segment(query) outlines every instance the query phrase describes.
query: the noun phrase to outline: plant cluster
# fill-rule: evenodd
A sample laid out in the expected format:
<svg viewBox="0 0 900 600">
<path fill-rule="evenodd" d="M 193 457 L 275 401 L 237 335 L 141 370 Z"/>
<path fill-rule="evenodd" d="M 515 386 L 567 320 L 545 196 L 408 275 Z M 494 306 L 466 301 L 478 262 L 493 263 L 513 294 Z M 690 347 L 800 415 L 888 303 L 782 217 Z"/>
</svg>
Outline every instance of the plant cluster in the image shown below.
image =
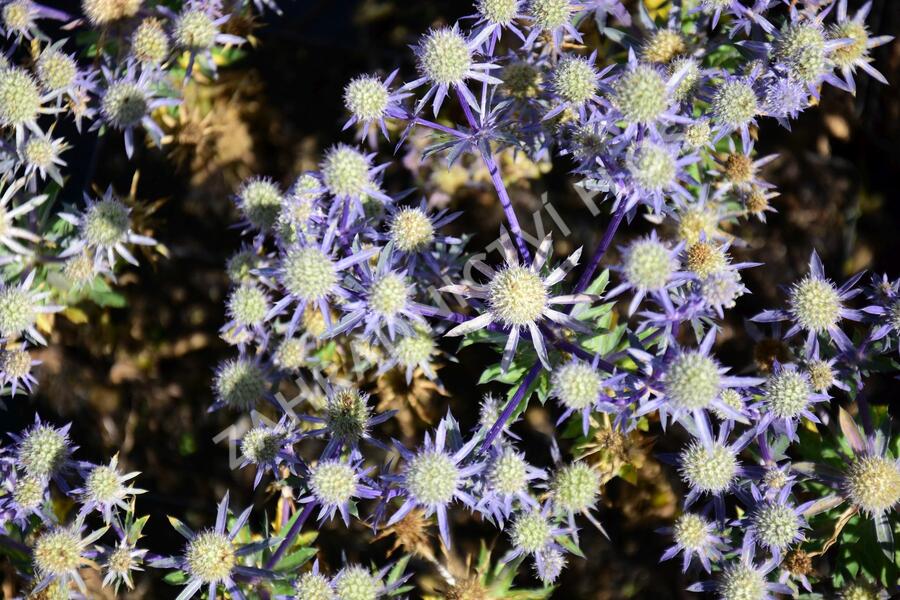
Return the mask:
<svg viewBox="0 0 900 600">
<path fill-rule="evenodd" d="M 584 527 L 603 529 L 599 499 L 608 480 L 628 475 L 627 445 L 651 433 L 685 440 L 680 451 L 662 457 L 685 484 L 681 515 L 663 533 L 673 543 L 661 560 L 678 558 L 697 590 L 728 600 L 761 600 L 777 596 L 876 598 L 896 589 L 896 510 L 900 501 L 900 439 L 891 435 L 889 414 L 866 396 L 869 377 L 897 371 L 900 342 L 900 279 L 862 274 L 835 283 L 813 251 L 806 276 L 785 288 L 783 307 L 756 314 L 746 325 L 772 350 L 753 366 L 727 364 L 715 354 L 723 319 L 749 292 L 741 272 L 764 265 L 734 260 L 744 222 L 767 219 L 778 193 L 761 172 L 774 157 L 756 155 L 757 121 L 772 118 L 786 127 L 829 86 L 851 94 L 863 73 L 883 82 L 869 50 L 890 40 L 866 29 L 869 2 L 852 14 L 845 1 L 687 0 L 656 6 L 612 0 L 479 0 L 469 18 L 426 32 L 413 46 L 416 71 L 358 75 L 343 90 L 349 136 L 285 188 L 265 177 L 249 177 L 234 194 L 246 243 L 226 264 L 232 286 L 221 334 L 236 350 L 216 370 L 209 409 L 253 417 L 239 443 L 240 465 L 278 493 L 277 522 L 266 521 L 261 510 L 230 511 L 226 494 L 210 528 L 195 532 L 174 516 L 170 523 L 185 539 L 181 554 L 159 557 L 141 544 L 140 492 L 117 464 L 80 463 L 67 429 L 41 420 L 12 438 L 0 457 L 0 543 L 36 597 L 74 597 L 85 592 L 84 568 L 100 568 L 105 588 L 131 587 L 143 569 L 165 569 L 179 596 L 354 600 L 424 595 L 412 585 L 411 556 L 431 564 L 444 579 L 441 598 L 549 597 L 565 565 L 584 559 L 578 540 Z M 132 0 L 85 0 L 78 19 L 29 0 L 6 0 L 1 14 L 8 50 L 0 59 L 3 281 L 0 291 L 0 380 L 10 395 L 32 390 L 30 345 L 45 344 L 51 316 L 85 297 L 102 302 L 123 262 L 136 264 L 135 249 L 157 245 L 139 226 L 133 201 L 108 190 L 64 203 L 66 127 L 122 137 L 129 157 L 139 131 L 154 144 L 163 138 L 159 120 L 177 113 L 179 96 L 188 85 L 201 85 L 244 39 L 226 28 L 251 7 L 196 0 L 177 8 Z M 554 257 L 554 239 L 522 230 L 503 171 L 520 158 L 535 165 L 552 159 L 565 163 L 592 216 L 607 223 L 595 246 Z M 393 372 L 401 387 L 442 389 L 440 370 L 457 347 L 487 346 L 497 358 L 477 382 L 509 391 L 481 400 L 479 422 L 462 424 L 448 412 L 414 444 L 392 439 L 383 430 L 398 408 L 380 382 Z M 481 169 L 506 218 L 487 252 L 471 251 L 468 236 L 451 233 L 459 213 L 427 203 L 418 191 L 392 191 L 390 155 L 402 151 L 407 169 Z M 403 558 L 374 565 L 319 565 L 312 529 L 332 520 L 396 538 Z M 473 572 L 455 573 L 433 551 L 431 535 L 448 551 L 454 546 L 453 514 L 465 512 L 503 532 L 499 558 L 484 549 Z M 533 465 L 512 425 L 536 401 L 554 415 L 550 466 Z M 622 243 L 618 260 L 604 263 L 619 231 L 641 216 L 652 231 Z M 48 20 L 81 29 L 76 53 L 41 30 Z M 528 569 L 537 588 L 514 589 L 514 578 Z M 863 553 L 842 542 L 848 534 L 880 551 Z M 295 383 L 304 391 L 293 401 L 283 395 Z M 839 552 L 835 569 L 824 558 Z"/>
</svg>

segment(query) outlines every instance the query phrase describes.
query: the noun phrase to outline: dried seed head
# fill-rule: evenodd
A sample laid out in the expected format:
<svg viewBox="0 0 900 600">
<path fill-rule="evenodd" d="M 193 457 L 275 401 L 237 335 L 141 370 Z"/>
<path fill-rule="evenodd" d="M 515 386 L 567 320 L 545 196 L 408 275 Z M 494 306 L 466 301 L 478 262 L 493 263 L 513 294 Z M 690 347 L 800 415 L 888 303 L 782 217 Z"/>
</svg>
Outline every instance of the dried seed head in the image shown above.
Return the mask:
<svg viewBox="0 0 900 600">
<path fill-rule="evenodd" d="M 7 380 L 12 379 L 20 379 L 26 376 L 30 372 L 32 365 L 32 359 L 31 355 L 28 351 L 20 349 L 14 349 L 0 351 L 0 369 Z"/>
<path fill-rule="evenodd" d="M 711 242 L 703 241 L 698 241 L 687 247 L 686 254 L 686 265 L 688 269 L 702 279 L 725 268 L 728 263 L 727 255 L 721 248 Z"/>
</svg>

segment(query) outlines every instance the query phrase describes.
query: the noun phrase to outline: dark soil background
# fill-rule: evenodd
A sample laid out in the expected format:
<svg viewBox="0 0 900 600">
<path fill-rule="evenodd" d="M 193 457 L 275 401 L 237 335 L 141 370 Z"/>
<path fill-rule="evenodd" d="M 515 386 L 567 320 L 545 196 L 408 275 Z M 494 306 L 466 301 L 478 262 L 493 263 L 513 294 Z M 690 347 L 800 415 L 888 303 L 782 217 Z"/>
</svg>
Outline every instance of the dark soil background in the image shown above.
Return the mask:
<svg viewBox="0 0 900 600">
<path fill-rule="evenodd" d="M 168 525 L 165 514 L 178 515 L 197 527 L 212 523 L 217 500 L 230 488 L 234 505 L 262 504 L 270 495 L 263 486 L 252 494 L 252 472 L 229 470 L 227 444 L 212 439 L 230 424 L 233 414 L 205 412 L 211 401 L 210 382 L 216 363 L 233 352 L 219 337 L 228 285 L 223 263 L 242 244 L 239 234 L 229 227 L 237 220 L 230 195 L 241 175 L 266 174 L 285 184 L 317 161 L 318 152 L 350 136 L 339 133 L 344 119 L 341 97 L 344 84 L 355 74 L 401 67 L 407 75 L 414 69 L 407 46 L 431 25 L 452 22 L 469 11 L 468 1 L 397 2 L 393 0 L 280 0 L 285 16 L 268 15 L 255 25 L 261 45 L 221 75 L 242 126 L 219 133 L 218 161 L 211 161 L 200 177 L 190 147 L 172 158 L 166 150 L 140 149 L 135 163 L 127 164 L 118 139 L 105 139 L 99 149 L 95 180 L 100 189 L 110 183 L 125 194 L 135 168 L 140 169 L 139 199 L 165 202 L 146 222 L 171 252 L 121 276 L 127 306 L 118 310 L 82 305 L 91 322 L 76 326 L 60 318 L 39 373 L 40 389 L 32 399 L 16 398 L 0 416 L 1 430 L 15 431 L 26 425 L 34 412 L 58 424 L 71 421 L 80 459 L 98 461 L 117 452 L 126 469 L 142 471 L 138 485 L 151 491 L 139 498 L 139 511 L 151 514 L 145 545 L 160 554 L 179 552 L 182 540 Z M 804 273 L 811 249 L 818 249 L 828 272 L 837 279 L 862 269 L 900 276 L 900 196 L 897 192 L 900 169 L 900 44 L 892 43 L 875 50 L 875 64 L 891 82 L 890 88 L 862 76 L 857 97 L 826 89 L 820 106 L 806 111 L 789 132 L 766 120 L 759 131 L 759 154 L 780 154 L 765 174 L 782 191 L 766 224 L 743 225 L 739 233 L 749 244 L 736 258 L 763 262 L 767 265 L 744 273 L 753 295 L 742 298 L 726 326 L 720 355 L 738 370 L 752 365 L 751 345 L 740 320 L 784 300 L 779 288 Z M 582 532 L 587 560 L 572 560 L 555 597 L 564 599 L 689 598 L 677 561 L 657 564 L 667 540 L 653 532 L 675 516 L 675 502 L 657 505 L 648 491 L 616 480 L 607 486 L 599 518 L 608 528 L 611 542 L 587 528 Z M 490 355 L 466 349 L 459 363 L 442 370 L 454 413 L 466 427 L 474 422 L 482 390 L 473 385 Z M 566 165 L 560 162 L 543 182 L 568 223 L 582 223 L 567 243 L 592 247 L 603 233 L 603 223 L 582 218 L 585 210 L 567 183 Z M 322 535 L 323 561 L 336 566 L 342 551 L 355 560 L 382 560 L 391 543 L 333 531 Z M 501 210 L 464 197 L 458 206 L 479 212 L 458 225 L 488 241 L 494 237 Z M 482 536 L 490 543 L 498 537 L 493 529 L 470 522 L 454 523 L 457 555 L 476 553 Z M 900 33 L 900 2 L 876 0 L 868 23 L 875 34 Z M 139 575 L 135 598 L 174 598 L 177 592 L 152 571 Z M 897 383 L 887 378 L 872 381 L 871 399 L 896 408 Z M 647 479 L 680 494 L 677 478 L 657 466 Z M 527 215 L 538 203 L 538 190 L 519 193 L 515 202 Z M 546 447 L 540 436 L 522 422 L 517 426 L 530 446 Z M 77 149 L 68 156 L 73 166 L 90 153 Z M 393 170 L 397 188 L 403 188 L 403 172 Z M 547 463 L 550 457 L 539 450 L 532 460 Z M 667 439 L 657 450 L 678 446 L 678 440 Z M 180 128 L 184 138 L 203 129 Z M 205 156 L 197 145 L 194 158 Z"/>
</svg>

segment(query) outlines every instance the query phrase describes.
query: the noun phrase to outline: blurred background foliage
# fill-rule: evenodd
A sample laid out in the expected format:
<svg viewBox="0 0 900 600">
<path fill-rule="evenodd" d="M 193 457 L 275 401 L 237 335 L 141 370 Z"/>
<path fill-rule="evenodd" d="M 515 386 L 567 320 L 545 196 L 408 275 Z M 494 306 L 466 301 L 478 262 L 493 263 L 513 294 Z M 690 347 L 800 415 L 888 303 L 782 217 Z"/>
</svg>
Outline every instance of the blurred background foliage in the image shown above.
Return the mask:
<svg viewBox="0 0 900 600">
<path fill-rule="evenodd" d="M 233 351 L 218 337 L 228 286 L 224 263 L 243 243 L 233 225 L 238 219 L 231 197 L 240 180 L 252 174 L 268 175 L 285 185 L 318 162 L 322 149 L 350 137 L 343 133 L 342 86 L 357 73 L 413 69 L 407 45 L 430 26 L 451 23 L 469 12 L 470 3 L 457 0 L 280 0 L 284 15 L 232 21 L 228 31 L 251 37 L 253 46 L 221 58 L 220 79 L 189 87 L 179 117 L 162 116 L 167 144 L 160 150 L 144 146 L 129 164 L 116 144 L 101 145 L 92 164 L 90 148 L 75 148 L 67 154 L 73 172 L 93 177 L 100 191 L 110 184 L 122 195 L 132 190 L 141 230 L 158 239 L 169 251 L 122 275 L 115 293 L 98 289 L 93 302 L 84 302 L 55 317 L 50 346 L 37 351 L 40 387 L 34 398 L 16 397 L 0 415 L 3 430 L 15 431 L 26 425 L 34 411 L 57 422 L 72 421 L 81 459 L 96 461 L 117 452 L 125 470 L 141 470 L 139 510 L 151 518 L 145 530 L 148 547 L 161 554 L 178 552 L 181 542 L 164 515 L 179 514 L 191 525 L 208 525 L 213 506 L 228 488 L 239 505 L 263 502 L 279 492 L 262 486 L 252 493 L 252 470 L 230 470 L 228 438 L 213 440 L 231 425 L 245 431 L 250 421 L 232 423 L 229 412 L 207 413 L 213 368 Z M 780 302 L 779 289 L 804 273 L 811 248 L 818 250 L 829 273 L 845 275 L 863 269 L 897 275 L 900 252 L 900 93 L 900 43 L 877 48 L 873 55 L 890 88 L 863 77 L 856 97 L 826 89 L 819 107 L 803 112 L 790 133 L 767 119 L 758 132 L 758 155 L 779 153 L 763 174 L 781 193 L 767 222 L 741 226 L 748 247 L 735 250 L 736 259 L 764 262 L 766 266 L 744 272 L 753 295 L 743 297 L 723 329 L 721 358 L 739 370 L 766 366 L 779 349 L 749 337 L 741 319 Z M 653 532 L 677 516 L 680 479 L 655 456 L 682 443 L 672 435 L 663 442 L 638 433 L 623 437 L 601 428 L 592 444 L 581 449 L 616 477 L 605 487 L 600 515 L 611 540 L 588 528 L 581 534 L 585 560 L 573 560 L 553 597 L 589 599 L 690 597 L 677 561 L 657 564 L 667 540 Z M 406 440 L 419 438 L 427 423 L 451 409 L 465 427 L 477 421 L 477 405 L 485 390 L 506 394 L 505 385 L 476 386 L 482 368 L 493 359 L 483 348 L 461 349 L 459 363 L 448 361 L 441 372 L 445 389 L 417 379 L 411 386 L 389 372 L 371 386 L 379 402 L 400 411 L 385 433 Z M 451 230 L 475 234 L 470 250 L 492 241 L 502 220 L 502 211 L 477 164 L 425 170 L 414 151 L 399 155 L 386 180 L 396 190 L 417 186 L 431 203 L 466 211 Z M 556 236 L 556 252 L 566 254 L 579 245 L 593 246 L 602 232 L 602 218 L 592 219 L 571 186 L 565 162 L 535 165 L 506 155 L 504 171 L 526 230 L 545 193 L 573 232 Z M 322 561 L 336 563 L 342 551 L 355 560 L 379 559 L 398 544 L 424 555 L 436 546 L 413 517 L 375 540 L 327 525 L 319 539 Z M 468 520 L 453 523 L 456 543 L 449 562 L 462 575 L 484 563 L 488 545 L 504 543 L 493 528 Z M 543 440 L 554 419 L 534 402 L 516 430 L 539 451 L 530 460 L 546 466 L 551 460 Z M 900 1 L 875 0 L 869 27 L 876 33 L 900 32 Z M 871 378 L 871 401 L 900 417 L 896 380 Z M 134 598 L 173 598 L 176 591 L 152 572 L 138 576 Z M 848 555 L 837 552 L 820 568 L 839 573 Z M 421 588 L 442 592 L 437 579 L 422 568 Z M 0 563 L 6 596 L 14 589 L 8 566 Z M 849 545 L 857 540 L 852 526 L 842 533 Z M 626 235 L 642 233 L 639 219 Z M 455 355 L 455 342 L 443 348 Z"/>
</svg>

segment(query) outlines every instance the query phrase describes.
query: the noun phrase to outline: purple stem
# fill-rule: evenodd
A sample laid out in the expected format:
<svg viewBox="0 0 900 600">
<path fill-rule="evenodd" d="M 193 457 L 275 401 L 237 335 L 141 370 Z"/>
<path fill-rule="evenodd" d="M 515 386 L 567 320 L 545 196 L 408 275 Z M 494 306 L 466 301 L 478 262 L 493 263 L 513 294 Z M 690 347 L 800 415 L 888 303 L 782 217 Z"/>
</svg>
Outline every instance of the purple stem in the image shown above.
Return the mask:
<svg viewBox="0 0 900 600">
<path fill-rule="evenodd" d="M 506 405 L 503 411 L 489 431 L 481 447 L 481 451 L 488 449 L 520 402 L 528 389 L 542 369 L 542 365 L 539 360 L 532 367 L 520 384 L 513 396 Z"/>
<path fill-rule="evenodd" d="M 275 567 L 301 530 L 303 525 L 312 512 L 316 505 L 316 502 L 308 502 L 305 506 L 301 514 L 296 520 L 275 552 L 265 564 L 265 570 L 271 570 Z"/>
<path fill-rule="evenodd" d="M 490 176 L 498 196 L 511 232 L 514 238 L 517 247 L 524 261 L 531 262 L 531 256 L 523 237 L 521 228 L 514 211 L 511 200 L 502 179 L 499 167 L 488 148 L 480 144 L 476 144 Z M 456 93 L 470 127 L 475 131 L 479 129 L 478 125 L 464 96 L 457 87 Z"/>
<path fill-rule="evenodd" d="M 603 256 L 611 244 L 612 240 L 624 217 L 626 203 L 623 201 L 616 210 L 599 244 L 577 283 L 574 293 L 578 294 L 582 292 L 589 286 Z"/>
</svg>

